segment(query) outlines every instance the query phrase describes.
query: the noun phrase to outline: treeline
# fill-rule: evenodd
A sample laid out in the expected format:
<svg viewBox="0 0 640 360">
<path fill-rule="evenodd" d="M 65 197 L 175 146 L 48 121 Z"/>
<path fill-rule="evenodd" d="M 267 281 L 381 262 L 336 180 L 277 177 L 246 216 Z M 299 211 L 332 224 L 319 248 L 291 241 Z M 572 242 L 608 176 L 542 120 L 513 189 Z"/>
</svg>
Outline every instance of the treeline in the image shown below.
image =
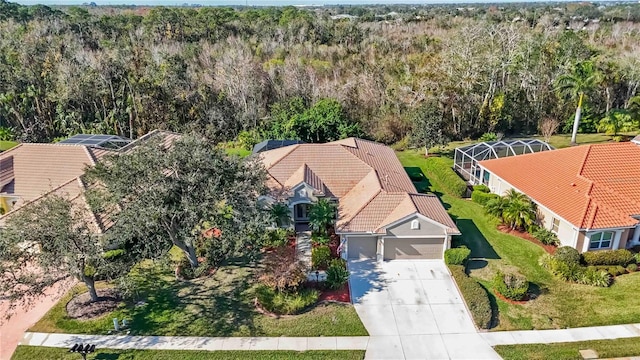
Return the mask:
<svg viewBox="0 0 640 360">
<path fill-rule="evenodd" d="M 330 16 L 341 9 L 255 8 L 238 9 L 210 7 L 196 8 L 67 8 L 27 7 L 0 1 L 0 127 L 10 127 L 15 137 L 24 141 L 49 141 L 77 133 L 105 133 L 136 137 L 156 128 L 178 131 L 201 130 L 219 142 L 240 139 L 247 145 L 265 137 L 296 137 L 311 141 L 324 141 L 355 134 L 391 144 L 406 138 L 432 116 L 448 139 L 476 137 L 489 132 L 535 134 L 542 120 L 552 118 L 570 126 L 579 90 L 558 84 L 558 78 L 579 77 L 588 62 L 596 75 L 582 91 L 585 95 L 581 131 L 596 131 L 600 120 L 614 111 L 636 119 L 640 79 L 640 23 L 615 18 L 598 22 L 577 20 L 567 23 L 557 20 L 553 11 L 541 4 L 534 21 L 517 21 L 507 16 L 498 20 L 488 17 L 490 6 L 482 16 L 447 15 L 447 20 L 411 9 L 388 18 L 333 20 Z M 434 14 L 444 10 L 440 7 L 432 7 Z M 526 4 L 524 15 L 533 8 Z M 635 12 L 640 5 L 628 5 Z"/>
</svg>

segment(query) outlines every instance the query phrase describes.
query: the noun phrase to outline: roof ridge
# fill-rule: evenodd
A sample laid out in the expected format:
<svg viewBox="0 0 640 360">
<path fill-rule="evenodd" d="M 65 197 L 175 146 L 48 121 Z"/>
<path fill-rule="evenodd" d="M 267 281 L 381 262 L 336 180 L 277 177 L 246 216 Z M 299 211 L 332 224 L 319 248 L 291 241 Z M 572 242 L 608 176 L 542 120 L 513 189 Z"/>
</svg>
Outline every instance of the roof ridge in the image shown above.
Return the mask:
<svg viewBox="0 0 640 360">
<path fill-rule="evenodd" d="M 383 192 L 382 188 L 380 188 L 375 194 L 374 196 L 373 196 L 366 202 L 347 220 L 345 222 L 342 226 L 343 227 L 348 226 L 351 221 L 358 215 L 376 198 Z"/>
<path fill-rule="evenodd" d="M 294 144 L 283 148 L 292 148 L 289 151 L 285 153 L 276 161 L 269 166 L 269 167 L 265 169 L 268 170 L 272 168 L 279 163 L 285 158 L 288 156 L 301 145 L 304 145 L 302 144 Z M 279 149 L 271 149 L 273 150 L 268 150 L 270 151 L 277 150 Z M 282 148 L 278 148 L 281 149 L 283 149 Z M 303 163 L 306 164 L 306 163 L 307 162 Z"/>
<path fill-rule="evenodd" d="M 45 197 L 60 189 L 74 181 L 78 179 L 79 177 L 80 176 L 73 178 L 54 188 L 42 194 L 31 200 L 26 202 L 17 208 L 16 208 L 1 216 L 0 217 L 1 218 L 5 217 L 16 212 L 25 207 L 28 205 L 40 200 Z"/>
<path fill-rule="evenodd" d="M 97 162 L 97 160 L 92 152 L 90 151 L 88 146 L 84 146 L 83 145 L 85 152 L 90 160 L 93 166 L 95 166 Z"/>
<path fill-rule="evenodd" d="M 587 149 L 583 158 L 583 160 L 577 175 L 580 176 L 585 177 L 583 178 L 588 179 L 582 173 L 587 162 L 591 149 L 593 145 L 592 144 L 588 144 L 590 145 L 587 145 Z"/>
</svg>

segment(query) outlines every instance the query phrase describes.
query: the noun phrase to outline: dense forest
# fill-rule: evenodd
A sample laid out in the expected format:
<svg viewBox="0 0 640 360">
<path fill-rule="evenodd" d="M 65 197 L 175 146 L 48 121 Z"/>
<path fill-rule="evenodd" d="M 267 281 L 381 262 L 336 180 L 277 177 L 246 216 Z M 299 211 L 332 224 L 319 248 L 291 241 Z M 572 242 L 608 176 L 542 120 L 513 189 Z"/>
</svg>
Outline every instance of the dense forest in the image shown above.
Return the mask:
<svg viewBox="0 0 640 360">
<path fill-rule="evenodd" d="M 178 131 L 198 130 L 219 142 L 236 141 L 246 147 L 264 138 L 296 138 L 318 142 L 354 135 L 391 143 L 414 138 L 424 142 L 480 137 L 484 133 L 525 134 L 539 133 L 542 124 L 558 122 L 558 131 L 570 132 L 578 101 L 582 98 L 581 132 L 607 131 L 613 133 L 636 129 L 640 111 L 640 4 L 587 3 L 430 6 L 326 7 L 309 8 L 133 7 L 27 7 L 0 0 L 0 137 L 28 141 L 51 141 L 77 133 L 108 133 L 134 138 L 156 128 Z"/>
</svg>

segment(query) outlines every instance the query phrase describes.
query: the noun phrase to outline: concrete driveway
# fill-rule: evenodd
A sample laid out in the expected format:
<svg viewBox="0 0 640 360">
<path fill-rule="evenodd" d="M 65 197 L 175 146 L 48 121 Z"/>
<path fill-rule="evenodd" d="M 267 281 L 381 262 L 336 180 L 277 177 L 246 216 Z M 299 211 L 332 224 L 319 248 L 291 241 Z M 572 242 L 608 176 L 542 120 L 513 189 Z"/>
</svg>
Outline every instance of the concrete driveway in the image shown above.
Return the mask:
<svg viewBox="0 0 640 360">
<path fill-rule="evenodd" d="M 355 308 L 371 337 L 367 348 L 366 359 L 501 359 L 478 333 L 448 270 L 442 260 L 396 260 L 379 263 L 372 260 L 349 260 L 351 297 Z"/>
</svg>

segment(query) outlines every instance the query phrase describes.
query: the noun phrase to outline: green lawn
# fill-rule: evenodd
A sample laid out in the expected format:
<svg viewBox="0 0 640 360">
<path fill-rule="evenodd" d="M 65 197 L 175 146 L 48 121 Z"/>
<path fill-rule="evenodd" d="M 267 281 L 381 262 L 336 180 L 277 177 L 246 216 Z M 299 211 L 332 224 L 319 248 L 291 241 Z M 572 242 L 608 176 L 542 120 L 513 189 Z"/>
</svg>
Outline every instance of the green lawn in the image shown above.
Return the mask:
<svg viewBox="0 0 640 360">
<path fill-rule="evenodd" d="M 574 359 L 578 360 L 583 358 L 579 355 L 579 350 L 590 349 L 595 350 L 598 354 L 600 358 L 614 358 L 640 355 L 640 343 L 637 338 L 624 338 L 626 339 L 607 340 L 589 341 L 565 343 L 545 344 L 515 345 L 503 345 L 494 347 L 498 354 L 506 360 L 543 360 L 547 359 L 562 360 Z"/>
<path fill-rule="evenodd" d="M 258 360 L 287 360 L 291 359 L 310 360 L 330 360 L 334 359 L 359 360 L 364 358 L 364 351 L 308 351 L 304 352 L 288 351 L 190 351 L 164 350 L 132 350 L 98 349 L 95 353 L 88 356 L 88 359 L 149 360 L 171 360 L 175 359 L 188 360 L 241 360 L 245 359 Z M 53 359 L 60 360 L 79 360 L 81 355 L 70 353 L 66 349 L 46 347 L 24 346 L 19 346 L 12 357 L 13 360 Z"/>
<path fill-rule="evenodd" d="M 577 141 L 579 145 L 607 142 L 612 141 L 612 136 L 601 133 L 595 133 L 593 134 L 577 134 Z M 451 142 L 442 149 L 434 148 L 429 151 L 432 153 L 441 153 L 445 155 L 453 154 L 455 148 L 468 145 L 479 142 L 479 140 L 464 140 L 460 141 L 455 141 Z M 555 148 L 564 148 L 570 146 L 571 134 L 556 134 L 551 137 L 549 144 Z M 522 135 L 524 136 L 515 136 L 504 138 L 507 139 L 535 138 L 544 141 L 543 137 L 534 135 L 530 136 Z M 621 133 L 621 135 L 635 136 L 637 133 Z"/>
<path fill-rule="evenodd" d="M 253 151 L 242 148 L 225 148 L 225 152 L 229 155 L 236 155 L 242 158 L 247 156 L 251 154 L 252 152 Z"/>
<path fill-rule="evenodd" d="M 519 238 L 502 233 L 496 229 L 497 221 L 485 215 L 481 206 L 468 200 L 456 198 L 442 193 L 428 179 L 417 185 L 428 188 L 433 192 L 439 195 L 448 211 L 456 221 L 463 235 L 456 239 L 455 243 L 467 245 L 472 251 L 470 264 L 471 274 L 493 293 L 490 281 L 498 270 L 512 269 L 526 275 L 537 298 L 522 305 L 515 305 L 500 300 L 491 295 L 493 304 L 499 311 L 498 323 L 494 325 L 496 330 L 543 329 L 603 325 L 637 322 L 640 317 L 640 309 L 634 297 L 628 295 L 635 293 L 634 289 L 640 288 L 640 272 L 619 277 L 610 288 L 601 288 L 567 283 L 554 279 L 549 272 L 538 265 L 538 259 L 544 253 L 543 249 L 534 244 Z M 424 170 L 424 158 L 421 152 L 415 151 L 398 152 L 398 156 L 404 167 L 420 167 Z"/>
<path fill-rule="evenodd" d="M 0 141 L 0 152 L 8 150 L 15 146 L 19 144 L 18 142 L 12 141 Z"/>
<path fill-rule="evenodd" d="M 301 315 L 283 317 L 278 319 L 257 313 L 253 304 L 254 277 L 253 268 L 244 264 L 233 264 L 222 267 L 211 277 L 190 281 L 175 281 L 172 270 L 166 266 L 145 262 L 132 272 L 132 277 L 141 289 L 140 298 L 146 301 L 144 305 L 126 305 L 102 318 L 89 321 L 80 321 L 68 318 L 66 314 L 66 304 L 76 292 L 84 291 L 84 286 L 79 285 L 62 299 L 37 323 L 29 330 L 37 332 L 60 332 L 86 334 L 106 334 L 112 327 L 112 318 L 127 319 L 131 321 L 131 335 L 233 336 L 351 336 L 368 335 L 353 307 L 349 304 L 342 305 L 336 304 L 320 305 Z"/>
</svg>

